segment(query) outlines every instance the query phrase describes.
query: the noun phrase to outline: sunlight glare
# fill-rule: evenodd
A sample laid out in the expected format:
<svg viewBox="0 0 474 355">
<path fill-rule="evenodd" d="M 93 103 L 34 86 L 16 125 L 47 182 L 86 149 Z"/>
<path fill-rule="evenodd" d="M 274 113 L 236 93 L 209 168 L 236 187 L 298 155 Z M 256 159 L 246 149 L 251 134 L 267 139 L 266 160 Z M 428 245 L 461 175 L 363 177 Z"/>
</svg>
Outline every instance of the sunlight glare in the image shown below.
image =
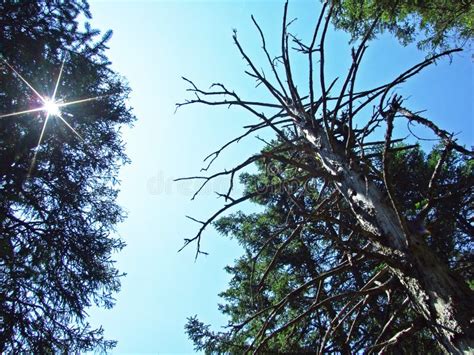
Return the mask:
<svg viewBox="0 0 474 355">
<path fill-rule="evenodd" d="M 44 109 L 50 117 L 51 116 L 58 116 L 60 115 L 60 111 L 59 107 L 57 103 L 50 99 L 47 99 L 45 102 Z"/>
<path fill-rule="evenodd" d="M 103 95 L 87 98 L 68 101 L 61 100 L 56 100 L 56 98 L 62 77 L 64 67 L 66 58 L 66 55 L 64 55 L 56 82 L 55 83 L 52 96 L 48 97 L 44 97 L 12 66 L 4 58 L 0 57 L 3 61 L 22 82 L 26 84 L 43 103 L 41 107 L 0 115 L 0 119 L 8 117 L 26 114 L 41 111 L 45 112 L 45 119 L 43 123 L 39 139 L 35 149 L 28 174 L 30 177 L 34 168 L 39 150 L 42 143 L 48 122 L 51 117 L 56 117 L 60 119 L 65 126 L 69 129 L 82 141 L 84 141 L 83 137 L 71 126 L 62 115 L 61 108 L 69 106 L 94 101 L 104 98 L 111 95 Z"/>
</svg>

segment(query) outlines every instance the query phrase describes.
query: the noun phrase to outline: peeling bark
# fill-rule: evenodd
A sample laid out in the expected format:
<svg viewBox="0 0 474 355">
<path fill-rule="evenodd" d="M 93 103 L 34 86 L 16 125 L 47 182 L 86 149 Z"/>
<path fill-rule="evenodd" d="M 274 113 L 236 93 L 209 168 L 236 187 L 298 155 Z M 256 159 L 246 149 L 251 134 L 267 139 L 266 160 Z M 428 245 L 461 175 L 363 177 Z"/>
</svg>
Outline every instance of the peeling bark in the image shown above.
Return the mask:
<svg viewBox="0 0 474 355">
<path fill-rule="evenodd" d="M 333 183 L 349 204 L 361 227 L 373 236 L 373 245 L 378 252 L 388 256 L 396 254 L 406 263 L 398 267 L 390 266 L 391 270 L 408 292 L 413 306 L 424 318 L 447 351 L 454 354 L 472 354 L 474 350 L 474 295 L 464 281 L 446 266 L 429 248 L 422 236 L 405 232 L 393 209 L 388 203 L 378 187 L 371 182 L 363 180 L 360 174 L 350 166 L 347 158 L 338 142 L 329 142 L 322 126 L 314 128 L 303 126 L 300 130 L 302 136 L 313 145 L 315 154 L 328 174 L 334 176 Z M 300 121 L 295 119 L 297 125 Z"/>
<path fill-rule="evenodd" d="M 186 239 L 185 245 L 196 240 L 198 256 L 202 231 L 226 209 L 252 197 L 248 195 L 238 199 L 231 198 L 234 175 L 244 166 L 259 159 L 282 161 L 300 169 L 309 177 L 324 177 L 324 186 L 332 184 L 347 203 L 357 222 L 352 231 L 360 232 L 369 238 L 369 247 L 361 257 L 383 259 L 408 295 L 412 309 L 417 313 L 416 324 L 409 325 L 389 339 L 383 339 L 384 328 L 375 342 L 374 349 L 384 349 L 420 329 L 429 329 L 447 352 L 458 354 L 474 354 L 474 295 L 465 282 L 430 250 L 422 235 L 408 227 L 392 191 L 388 170 L 389 153 L 394 150 L 391 145 L 404 139 L 392 139 L 395 114 L 401 114 L 410 123 L 415 122 L 431 130 L 445 146 L 444 158 L 440 159 L 428 185 L 427 203 L 419 216 L 426 215 L 433 205 L 432 189 L 445 159 L 451 150 L 470 156 L 474 154 L 456 143 L 454 136 L 436 126 L 433 122 L 401 107 L 402 100 L 395 95 L 389 110 L 384 112 L 384 103 L 391 90 L 440 58 L 458 51 L 454 49 L 433 56 L 413 66 L 389 83 L 366 91 L 356 92 L 354 88 L 358 69 L 377 19 L 372 24 L 357 49 L 352 49 L 352 63 L 339 94 L 329 96 L 337 79 L 326 86 L 324 68 L 325 58 L 324 43 L 333 7 L 325 1 L 315 28 L 311 43 L 307 45 L 288 32 L 287 13 L 288 3 L 285 3 L 282 30 L 280 56 L 272 60 L 266 46 L 262 30 L 252 17 L 262 39 L 262 48 L 278 84 L 274 86 L 244 51 L 234 31 L 234 42 L 249 68 L 245 73 L 267 89 L 277 102 L 259 102 L 243 100 L 240 96 L 220 83 L 213 84 L 209 90 L 201 90 L 192 81 L 185 79 L 192 87 L 188 90 L 195 94 L 196 98 L 180 103 L 177 107 L 197 103 L 209 105 L 237 106 L 246 110 L 263 122 L 247 127 L 247 132 L 224 145 L 221 149 L 211 154 L 212 160 L 204 170 L 207 170 L 223 149 L 261 128 L 271 128 L 284 145 L 278 148 L 309 155 L 312 161 L 317 160 L 316 167 L 276 155 L 277 149 L 254 156 L 233 169 L 206 177 L 193 177 L 205 180 L 198 193 L 209 180 L 221 175 L 231 174 L 228 192 L 219 196 L 233 201 L 204 222 L 199 221 L 202 225 L 194 239 Z M 293 80 L 289 51 L 289 37 L 297 47 L 297 51 L 308 56 L 308 95 L 301 97 Z M 381 188 L 367 172 L 365 146 L 384 144 L 383 170 L 375 173 L 383 176 Z M 318 303 L 310 307 L 263 339 L 255 338 L 252 347 L 260 341 L 255 350 L 256 354 L 271 337 L 301 320 L 323 304 Z M 379 108 L 364 124 L 362 128 L 353 127 L 353 119 L 377 97 L 381 97 Z M 295 293 L 306 288 L 307 282 L 284 297 L 276 306 L 258 334 L 264 334 L 269 320 L 275 317 L 281 306 Z M 384 142 L 368 142 L 367 139 L 382 122 L 388 124 Z M 319 60 L 320 97 L 316 100 L 314 90 L 314 60 L 317 55 Z M 292 123 L 300 129 L 286 133 L 282 126 Z M 275 62 L 284 64 L 284 77 L 280 77 Z M 345 297 L 343 293 L 327 297 L 326 302 Z M 345 346 L 349 346 L 349 339 L 357 317 L 352 324 Z M 259 110 L 278 110 L 270 116 Z M 257 313 L 247 320 L 245 325 L 261 314 Z M 358 148 L 361 156 L 352 156 Z M 334 312 L 328 311 L 330 318 L 334 319 Z M 305 144 L 297 145 L 302 136 Z"/>
</svg>

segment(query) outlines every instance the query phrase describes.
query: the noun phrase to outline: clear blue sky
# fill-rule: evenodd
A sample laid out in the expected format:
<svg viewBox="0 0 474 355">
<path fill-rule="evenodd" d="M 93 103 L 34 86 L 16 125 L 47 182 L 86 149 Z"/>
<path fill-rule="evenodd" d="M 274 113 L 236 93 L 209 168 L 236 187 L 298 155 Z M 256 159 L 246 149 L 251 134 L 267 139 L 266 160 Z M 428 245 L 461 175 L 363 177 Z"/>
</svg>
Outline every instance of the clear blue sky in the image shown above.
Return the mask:
<svg viewBox="0 0 474 355">
<path fill-rule="evenodd" d="M 188 214 L 202 220 L 222 205 L 212 191 L 225 189 L 225 182 L 214 185 L 195 201 L 189 201 L 197 185 L 193 183 L 172 183 L 174 178 L 198 174 L 205 156 L 242 131 L 242 126 L 256 121 L 241 111 L 196 106 L 184 108 L 174 115 L 175 104 L 188 97 L 185 83 L 179 78 L 184 75 L 206 88 L 213 82 L 223 82 L 249 99 L 264 96 L 243 73 L 245 66 L 231 40 L 232 29 L 236 28 L 242 42 L 252 56 L 261 58 L 259 38 L 250 20 L 251 13 L 255 16 L 268 36 L 268 42 L 276 51 L 284 2 L 276 1 L 203 1 L 91 2 L 92 25 L 102 30 L 112 29 L 114 33 L 108 53 L 112 68 L 127 78 L 133 91 L 130 102 L 138 119 L 134 128 L 122 131 L 132 163 L 122 169 L 120 177 L 122 181 L 119 203 L 128 211 L 128 218 L 116 231 L 129 245 L 116 257 L 118 269 L 126 273 L 115 307 L 110 310 L 91 309 L 90 313 L 92 325 L 102 325 L 108 338 L 119 340 L 114 353 L 193 353 L 193 347 L 184 334 L 185 318 L 198 313 L 201 320 L 219 327 L 227 322 L 217 311 L 218 293 L 224 290 L 229 279 L 222 269 L 239 255 L 239 245 L 219 236 L 211 229 L 204 234 L 203 248 L 211 254 L 194 262 L 194 245 L 177 254 L 184 238 L 193 236 L 199 226 L 184 217 Z M 429 68 L 400 88 L 398 92 L 410 96 L 407 105 L 415 110 L 427 109 L 426 115 L 450 131 L 463 132 L 458 136 L 463 144 L 473 145 L 473 70 L 472 51 L 454 56 L 452 66 L 447 60 Z M 378 85 L 425 57 L 413 47 L 403 48 L 388 35 L 370 45 L 360 76 L 359 88 Z M 327 42 L 328 80 L 347 72 L 350 59 L 346 34 L 331 32 Z M 318 14 L 319 1 L 298 1 L 290 2 L 290 17 L 299 17 L 294 29 L 299 36 L 307 39 Z M 262 146 L 255 138 L 250 138 L 231 149 L 216 163 L 216 169 L 230 167 Z"/>
</svg>

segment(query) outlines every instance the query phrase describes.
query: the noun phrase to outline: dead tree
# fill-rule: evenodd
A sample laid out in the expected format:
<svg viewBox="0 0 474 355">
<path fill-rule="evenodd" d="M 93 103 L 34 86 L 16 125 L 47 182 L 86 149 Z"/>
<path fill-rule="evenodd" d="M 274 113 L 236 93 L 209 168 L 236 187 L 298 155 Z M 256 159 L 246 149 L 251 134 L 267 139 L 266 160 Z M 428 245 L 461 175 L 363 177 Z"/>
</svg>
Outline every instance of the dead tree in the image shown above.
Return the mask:
<svg viewBox="0 0 474 355">
<path fill-rule="evenodd" d="M 244 99 L 221 83 L 213 84 L 209 90 L 201 90 L 190 80 L 186 79 L 195 98 L 177 105 L 177 107 L 197 103 L 209 105 L 237 106 L 255 115 L 259 122 L 247 128 L 246 132 L 209 156 L 206 170 L 225 148 L 245 137 L 266 128 L 272 129 L 282 143 L 263 153 L 252 156 L 233 169 L 208 176 L 198 176 L 184 179 L 203 179 L 203 186 L 210 180 L 219 176 L 230 176 L 229 190 L 221 195 L 227 203 L 206 221 L 198 221 L 202 226 L 195 237 L 185 240 L 185 246 L 193 242 L 197 243 L 197 255 L 202 252 L 200 244 L 202 233 L 215 219 L 230 208 L 255 197 L 257 192 L 237 198 L 232 196 L 235 174 L 256 161 L 283 161 L 298 168 L 305 180 L 318 179 L 335 190 L 328 199 L 333 202 L 339 199 L 349 206 L 356 223 L 345 227 L 367 238 L 367 244 L 332 270 L 312 281 L 313 286 L 329 275 L 340 272 L 364 259 L 379 258 L 389 266 L 351 295 L 341 295 L 349 300 L 344 310 L 334 316 L 333 326 L 342 322 L 347 315 L 356 313 L 361 304 L 357 301 L 374 292 L 387 290 L 387 285 L 376 281 L 387 273 L 397 280 L 408 296 L 406 301 L 446 351 L 457 354 L 474 352 L 473 294 L 462 278 L 431 251 L 423 237 L 412 224 L 422 225 L 434 204 L 443 197 L 432 193 L 448 153 L 455 151 L 472 157 L 473 153 L 458 144 L 452 134 L 440 128 L 433 122 L 405 108 L 403 98 L 391 93 L 394 87 L 410 78 L 435 61 L 458 50 L 446 51 L 415 65 L 390 82 L 370 90 L 359 92 L 355 89 L 358 70 L 366 49 L 370 31 L 352 51 L 352 64 L 338 92 L 334 94 L 335 80 L 328 85 L 325 75 L 325 39 L 331 17 L 332 7 L 325 3 L 318 20 L 310 43 L 306 44 L 288 32 L 287 7 L 285 3 L 281 39 L 281 54 L 273 60 L 267 49 L 263 32 L 256 21 L 252 18 L 261 39 L 264 56 L 272 73 L 272 79 L 268 78 L 246 53 L 234 32 L 233 40 L 249 69 L 245 72 L 272 95 L 274 102 L 255 102 Z M 427 191 L 425 203 L 414 220 L 408 220 L 393 193 L 393 184 L 388 168 L 397 140 L 392 135 L 395 119 L 424 126 L 432 131 L 445 148 L 431 177 Z M 296 50 L 308 58 L 308 76 L 307 91 L 303 97 L 293 79 L 289 45 L 296 45 Z M 368 151 L 375 127 L 385 127 L 385 138 L 381 143 L 381 165 L 375 166 Z M 369 352 L 382 350 L 419 328 L 414 324 L 385 340 L 382 333 Z M 250 348 L 257 352 L 276 331 L 266 335 L 265 324 Z M 359 113 L 370 105 L 374 107 L 372 116 L 364 121 Z M 323 353 L 329 337 L 336 330 L 329 328 L 318 352 Z M 268 320 L 277 315 L 281 305 L 276 304 L 269 312 Z M 292 151 L 300 158 L 288 159 L 280 153 Z M 320 298 L 307 311 L 312 312 L 323 305 Z M 305 223 L 311 223 L 311 214 L 316 215 L 314 210 L 307 214 Z M 328 208 L 328 203 L 321 203 L 320 209 Z M 390 325 L 392 318 L 387 321 L 384 330 Z"/>
</svg>

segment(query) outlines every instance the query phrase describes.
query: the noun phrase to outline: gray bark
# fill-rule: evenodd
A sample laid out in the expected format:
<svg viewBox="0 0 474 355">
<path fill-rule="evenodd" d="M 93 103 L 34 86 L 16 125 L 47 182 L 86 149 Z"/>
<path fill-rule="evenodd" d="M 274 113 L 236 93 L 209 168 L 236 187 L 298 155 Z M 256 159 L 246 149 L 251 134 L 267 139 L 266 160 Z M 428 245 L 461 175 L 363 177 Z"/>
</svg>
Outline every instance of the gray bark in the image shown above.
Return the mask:
<svg viewBox="0 0 474 355">
<path fill-rule="evenodd" d="M 396 254 L 404 263 L 400 265 L 390 265 L 391 271 L 399 280 L 406 290 L 415 309 L 429 324 L 435 335 L 448 352 L 455 354 L 474 354 L 474 295 L 465 282 L 452 271 L 431 251 L 422 236 L 406 232 L 400 222 L 396 213 L 383 194 L 375 184 L 365 180 L 349 162 L 343 148 L 336 142 L 332 142 L 332 147 L 322 126 L 311 128 L 306 125 L 300 128 L 301 135 L 314 147 L 315 155 L 327 173 L 334 177 L 333 183 L 349 204 L 361 227 L 372 236 L 374 247 L 379 253 L 389 256 Z M 299 120 L 295 118 L 295 123 L 299 124 Z"/>
</svg>

